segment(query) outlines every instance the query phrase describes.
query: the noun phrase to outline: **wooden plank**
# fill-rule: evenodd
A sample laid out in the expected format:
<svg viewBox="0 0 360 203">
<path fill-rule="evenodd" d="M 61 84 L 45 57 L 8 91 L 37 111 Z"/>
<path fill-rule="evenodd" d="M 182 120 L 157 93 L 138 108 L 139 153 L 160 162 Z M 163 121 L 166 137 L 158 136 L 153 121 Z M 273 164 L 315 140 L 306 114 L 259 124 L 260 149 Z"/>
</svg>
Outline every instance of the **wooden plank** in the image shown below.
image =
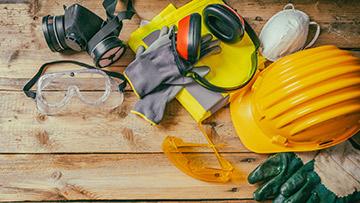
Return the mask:
<svg viewBox="0 0 360 203">
<path fill-rule="evenodd" d="M 172 165 L 163 154 L 102 154 L 54 155 L 0 155 L 0 201 L 21 201 L 30 200 L 34 201 L 49 200 L 84 200 L 88 199 L 113 200 L 135 200 L 152 199 L 156 200 L 177 199 L 181 200 L 214 199 L 251 199 L 255 187 L 247 183 L 247 174 L 267 157 L 250 153 L 230 154 L 225 154 L 225 158 L 232 162 L 237 167 L 233 182 L 225 184 L 209 183 L 197 180 L 184 174 Z M 205 159 L 210 162 L 216 161 L 212 154 L 193 155 L 197 159 Z"/>
<path fill-rule="evenodd" d="M 0 77 L 17 78 L 27 78 L 31 77 L 39 66 L 46 61 L 58 59 L 74 59 L 87 62 L 92 63 L 91 59 L 86 53 L 82 53 L 69 56 L 53 53 L 48 49 L 41 31 L 41 17 L 48 14 L 55 15 L 63 14 L 62 4 L 70 5 L 74 1 L 66 0 L 58 1 L 54 4 L 52 1 L 38 0 L 29 0 L 27 1 L 15 1 L 17 4 L 6 2 L 0 5 L 0 25 L 1 32 L 0 35 L 0 70 Z M 328 0 L 315 3 L 308 0 L 297 0 L 295 5 L 309 14 L 312 19 L 320 23 L 322 27 L 322 33 L 316 45 L 327 44 L 334 44 L 341 47 L 351 48 L 360 44 L 360 40 L 359 36 L 360 30 L 359 21 L 360 5 L 360 1 L 350 1 L 350 3 L 342 4 Z M 228 2 L 248 19 L 258 33 L 264 24 L 274 13 L 280 10 L 288 2 L 284 0 L 273 2 L 269 0 L 253 2 L 249 0 L 243 1 L 235 1 L 233 0 Z M 139 14 L 144 18 L 148 19 L 154 16 L 170 2 L 165 0 L 157 1 L 138 0 L 136 4 L 136 8 Z M 132 21 L 125 23 L 123 31 L 121 35 L 121 39 L 127 40 L 131 32 L 136 29 L 140 21 L 139 17 L 135 17 Z M 104 12 L 101 6 L 101 1 L 82 1 L 81 3 L 98 14 L 104 16 Z M 126 66 L 133 58 L 133 54 L 129 50 L 124 57 L 114 66 Z M 186 0 L 172 1 L 175 5 L 180 6 L 186 3 Z"/>
<path fill-rule="evenodd" d="M 41 26 L 41 17 L 48 14 L 55 15 L 63 14 L 62 4 L 71 5 L 73 0 L 46 1 L 40 0 L 0 1 L 0 90 L 0 153 L 12 153 L 0 155 L 0 201 L 87 200 L 186 200 L 196 201 L 200 200 L 239 200 L 249 203 L 255 188 L 246 183 L 246 175 L 266 157 L 250 153 L 242 146 L 233 129 L 228 109 L 224 109 L 206 122 L 206 126 L 216 143 L 227 143 L 221 150 L 226 158 L 235 163 L 240 172 L 236 182 L 227 184 L 212 184 L 199 181 L 185 175 L 173 166 L 161 152 L 161 141 L 169 134 L 178 136 L 187 141 L 205 143 L 204 139 L 193 120 L 183 108 L 175 101 L 169 105 L 163 124 L 154 128 L 141 119 L 131 114 L 130 110 L 136 101 L 134 94 L 126 93 L 126 100 L 121 108 L 105 112 L 100 112 L 93 109 L 87 109 L 86 113 L 76 113 L 58 116 L 45 116 L 37 114 L 34 102 L 24 96 L 20 89 L 45 61 L 60 59 L 75 59 L 89 63 L 93 63 L 87 54 L 63 55 L 49 51 L 42 35 Z M 326 0 L 315 3 L 310 0 L 294 0 L 296 7 L 305 11 L 322 26 L 322 33 L 316 45 L 333 44 L 345 48 L 358 48 L 360 43 L 359 32 L 360 1 L 347 1 L 345 5 L 336 1 Z M 281 0 L 275 2 L 271 0 L 253 1 L 248 0 L 240 1 L 230 0 L 229 3 L 248 19 L 257 32 L 272 15 L 281 9 L 289 1 Z M 185 4 L 188 0 L 161 0 L 157 1 L 135 0 L 136 8 L 141 17 L 150 19 L 170 2 L 178 6 Z M 132 31 L 136 29 L 140 20 L 138 16 L 126 24 L 120 38 L 126 40 Z M 104 17 L 101 1 L 77 1 Z M 122 59 L 112 69 L 120 72 L 133 58 L 133 53 L 129 50 Z M 91 153 L 87 154 L 15 154 L 17 153 Z M 204 154 L 209 159 L 214 159 L 212 155 Z M 82 83 L 92 89 L 89 82 Z M 75 103 L 76 108 L 81 108 L 80 103 Z M 53 87 L 62 90 L 63 86 Z"/>
<path fill-rule="evenodd" d="M 16 78 L 0 77 L 0 90 L 22 90 L 23 86 L 29 81 L 29 78 Z M 92 79 L 90 83 L 87 79 L 84 79 L 79 82 L 84 89 L 91 90 L 100 90 L 96 87 L 94 87 L 93 83 L 96 83 L 96 80 Z M 59 82 L 56 86 L 52 86 L 48 87 L 49 89 L 56 90 L 63 90 L 67 87 L 66 83 L 63 83 L 59 84 Z M 353 50 L 351 49 L 347 51 L 349 51 L 355 56 L 359 57 L 360 59 L 360 51 L 358 50 Z M 52 66 L 51 70 L 64 70 L 64 67 L 58 65 L 53 67 Z M 120 71 L 120 73 L 123 69 L 124 68 L 116 67 L 111 68 L 115 71 Z M 126 89 L 127 90 L 131 91 L 131 87 L 128 85 Z M 65 67 L 68 69 L 72 69 L 72 67 L 77 68 L 74 66 Z M 35 68 L 33 74 L 35 74 L 36 70 Z M 101 80 L 99 79 L 99 81 L 103 81 Z"/>
<path fill-rule="evenodd" d="M 0 91 L 0 152 L 5 153 L 36 153 L 59 152 L 127 152 L 131 153 L 140 152 L 161 152 L 161 144 L 164 138 L 169 135 L 178 136 L 189 142 L 202 143 L 206 143 L 204 137 L 198 129 L 196 123 L 178 102 L 174 101 L 167 108 L 164 119 L 161 125 L 157 126 L 152 126 L 141 118 L 130 113 L 137 99 L 133 93 L 125 93 L 125 101 L 122 106 L 114 110 L 104 111 L 95 108 L 91 108 L 78 102 L 73 104 L 74 112 L 55 116 L 46 116 L 37 113 L 35 102 L 20 92 L 4 92 Z M 230 152 L 247 152 L 248 150 L 243 147 L 233 128 L 228 109 L 226 108 L 213 116 L 205 125 L 213 139 L 217 143 L 227 144 L 220 150 Z"/>
</svg>

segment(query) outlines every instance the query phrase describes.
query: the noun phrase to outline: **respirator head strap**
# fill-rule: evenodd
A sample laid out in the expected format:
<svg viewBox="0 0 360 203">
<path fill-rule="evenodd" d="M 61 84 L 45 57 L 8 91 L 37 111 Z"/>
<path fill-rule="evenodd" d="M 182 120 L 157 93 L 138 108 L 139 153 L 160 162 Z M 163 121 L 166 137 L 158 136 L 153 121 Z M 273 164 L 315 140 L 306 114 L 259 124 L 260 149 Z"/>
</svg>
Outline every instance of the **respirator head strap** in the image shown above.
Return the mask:
<svg viewBox="0 0 360 203">
<path fill-rule="evenodd" d="M 112 14 L 109 19 L 109 13 L 114 13 L 115 11 L 115 7 L 117 3 L 117 0 L 107 0 L 109 1 L 104 1 L 103 6 L 105 7 L 107 15 L 108 15 L 107 23 L 89 40 L 88 45 L 90 49 L 94 47 L 105 38 L 115 31 L 116 31 L 117 29 L 119 34 L 122 27 L 122 21 L 126 19 L 131 19 L 132 17 L 135 13 L 134 9 L 132 5 L 132 1 L 128 0 L 127 10 L 119 12 L 116 16 Z M 92 50 L 87 50 L 91 53 Z M 111 5 L 110 2 L 114 2 Z"/>
<path fill-rule="evenodd" d="M 118 2 L 118 0 L 104 0 L 103 3 L 103 7 L 105 8 L 107 16 L 107 21 L 109 21 L 117 16 L 115 15 L 114 15 L 116 8 L 116 6 Z M 131 18 L 135 13 L 134 6 L 133 8 L 132 0 L 120 0 L 124 3 L 127 1 L 127 7 L 125 13 L 126 11 L 126 15 L 124 19 L 131 19 Z"/>
</svg>

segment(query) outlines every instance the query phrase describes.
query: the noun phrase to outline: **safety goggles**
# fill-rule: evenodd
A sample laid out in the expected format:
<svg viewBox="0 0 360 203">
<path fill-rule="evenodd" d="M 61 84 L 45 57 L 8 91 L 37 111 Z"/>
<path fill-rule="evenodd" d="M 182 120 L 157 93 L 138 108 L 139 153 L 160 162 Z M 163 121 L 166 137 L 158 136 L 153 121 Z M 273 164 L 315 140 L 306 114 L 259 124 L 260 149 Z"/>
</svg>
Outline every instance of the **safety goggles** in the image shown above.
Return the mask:
<svg viewBox="0 0 360 203">
<path fill-rule="evenodd" d="M 203 126 L 199 125 L 200 129 L 206 137 L 208 144 L 186 143 L 181 139 L 176 137 L 170 136 L 166 137 L 162 145 L 163 150 L 166 155 L 171 162 L 179 169 L 188 175 L 203 181 L 224 183 L 229 181 L 231 179 L 234 169 L 233 165 L 228 161 L 220 155 L 216 147 L 202 127 Z M 214 165 L 214 162 L 207 159 L 201 159 L 200 155 L 204 148 L 211 149 L 214 153 L 218 163 Z"/>
<path fill-rule="evenodd" d="M 96 107 L 101 110 L 107 111 L 105 110 L 113 109 L 120 105 L 123 101 L 123 91 L 126 85 L 126 80 L 122 75 L 118 73 L 101 70 L 89 65 L 74 61 L 55 61 L 43 65 L 35 76 L 24 86 L 23 90 L 26 95 L 36 101 L 37 107 L 40 113 L 51 115 L 59 113 L 69 113 L 83 111 L 89 112 L 89 107 Z M 82 70 L 74 70 L 48 73 L 44 74 L 47 69 L 48 65 L 59 63 L 68 63 L 78 65 L 87 68 Z M 36 92 L 29 90 L 34 86 L 37 81 L 37 88 Z M 112 78 L 117 78 L 121 80 L 120 84 Z"/>
</svg>

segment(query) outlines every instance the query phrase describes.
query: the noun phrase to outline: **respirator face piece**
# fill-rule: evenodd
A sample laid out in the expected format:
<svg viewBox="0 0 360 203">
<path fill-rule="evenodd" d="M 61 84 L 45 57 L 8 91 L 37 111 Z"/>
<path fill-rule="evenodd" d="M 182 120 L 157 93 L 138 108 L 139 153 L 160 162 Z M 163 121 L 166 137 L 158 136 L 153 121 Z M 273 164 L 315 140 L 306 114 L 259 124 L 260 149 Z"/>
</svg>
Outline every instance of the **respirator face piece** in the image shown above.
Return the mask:
<svg viewBox="0 0 360 203">
<path fill-rule="evenodd" d="M 132 5 L 130 1 L 128 6 L 129 10 L 124 12 L 120 12 L 118 16 L 113 16 L 110 20 L 109 18 L 105 21 L 93 12 L 78 4 L 71 5 L 70 7 L 65 8 L 65 12 L 64 15 L 54 16 L 49 15 L 42 18 L 42 28 L 45 39 L 49 48 L 54 52 L 60 52 L 73 51 L 78 52 L 83 51 L 87 51 L 89 55 L 93 58 L 95 65 L 100 68 L 108 66 L 112 64 L 120 58 L 125 52 L 126 46 L 118 37 L 119 34 L 122 27 L 122 19 L 130 19 L 134 13 L 132 9 Z"/>
<path fill-rule="evenodd" d="M 319 24 L 313 21 L 310 21 L 310 17 L 305 13 L 299 10 L 295 9 L 294 5 L 288 3 L 284 8 L 284 9 L 273 16 L 268 20 L 262 29 L 260 33 L 259 37 L 261 41 L 261 52 L 264 57 L 271 61 L 275 61 L 283 57 L 306 48 L 310 47 L 314 44 L 318 37 L 320 33 L 320 28 Z M 309 29 L 311 25 L 316 27 L 316 31 L 314 35 L 312 40 L 306 45 L 308 37 Z"/>
<path fill-rule="evenodd" d="M 125 52 L 126 48 L 126 46 L 122 41 L 117 38 L 117 36 L 111 36 L 107 38 L 106 38 L 96 45 L 90 52 L 91 57 L 93 58 L 96 66 L 99 67 L 105 67 L 109 66 L 115 62 L 120 59 Z"/>
</svg>

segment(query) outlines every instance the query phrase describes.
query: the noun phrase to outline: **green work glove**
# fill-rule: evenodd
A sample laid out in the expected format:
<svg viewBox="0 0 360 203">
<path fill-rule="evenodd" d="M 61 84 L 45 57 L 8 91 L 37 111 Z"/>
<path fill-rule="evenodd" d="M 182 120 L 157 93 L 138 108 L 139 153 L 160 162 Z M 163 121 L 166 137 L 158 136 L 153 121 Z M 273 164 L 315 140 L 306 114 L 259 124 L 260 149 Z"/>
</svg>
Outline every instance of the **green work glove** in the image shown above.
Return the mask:
<svg viewBox="0 0 360 203">
<path fill-rule="evenodd" d="M 280 195 L 274 199 L 274 203 L 301 203 L 305 202 L 310 203 L 319 203 L 317 202 L 326 203 L 348 203 L 355 202 L 360 199 L 360 192 L 355 192 L 345 197 L 338 197 L 332 192 L 323 185 L 320 178 L 316 172 L 314 172 L 314 160 L 312 160 L 299 169 L 298 171 L 283 184 L 280 190 Z"/>
<path fill-rule="evenodd" d="M 274 203 L 300 203 L 304 202 L 311 203 L 350 203 L 360 201 L 360 182 L 359 175 L 356 177 L 360 170 L 360 164 L 359 151 L 352 147 L 350 143 L 348 142 L 334 147 L 331 149 L 321 151 L 315 158 L 304 165 L 283 184 L 280 189 L 280 195 L 274 199 Z M 332 192 L 330 188 L 334 188 Z"/>
<path fill-rule="evenodd" d="M 310 158 L 308 153 L 279 153 L 269 157 L 269 159 L 259 166 L 249 175 L 248 179 L 250 183 L 263 182 L 263 185 L 258 188 L 254 193 L 254 198 L 257 200 L 273 199 L 277 203 L 299 203 L 306 202 L 335 203 L 339 202 L 344 203 L 356 202 L 360 200 L 360 151 L 351 146 L 350 142 L 345 142 L 331 148 L 317 152 L 314 152 Z"/>
<path fill-rule="evenodd" d="M 279 195 L 280 189 L 283 183 L 303 165 L 301 159 L 297 158 L 294 153 L 279 153 L 269 157 L 265 162 L 260 165 L 253 171 L 249 174 L 248 178 L 248 182 L 252 184 L 257 183 L 263 183 L 254 193 L 254 200 L 260 201 L 268 199 L 272 199 Z"/>
<path fill-rule="evenodd" d="M 280 195 L 275 198 L 274 202 L 280 203 L 281 202 L 305 202 L 309 199 L 311 195 L 311 191 L 314 190 L 321 181 L 319 176 L 314 172 L 314 159 L 303 166 L 297 171 L 281 186 L 280 191 Z"/>
</svg>

